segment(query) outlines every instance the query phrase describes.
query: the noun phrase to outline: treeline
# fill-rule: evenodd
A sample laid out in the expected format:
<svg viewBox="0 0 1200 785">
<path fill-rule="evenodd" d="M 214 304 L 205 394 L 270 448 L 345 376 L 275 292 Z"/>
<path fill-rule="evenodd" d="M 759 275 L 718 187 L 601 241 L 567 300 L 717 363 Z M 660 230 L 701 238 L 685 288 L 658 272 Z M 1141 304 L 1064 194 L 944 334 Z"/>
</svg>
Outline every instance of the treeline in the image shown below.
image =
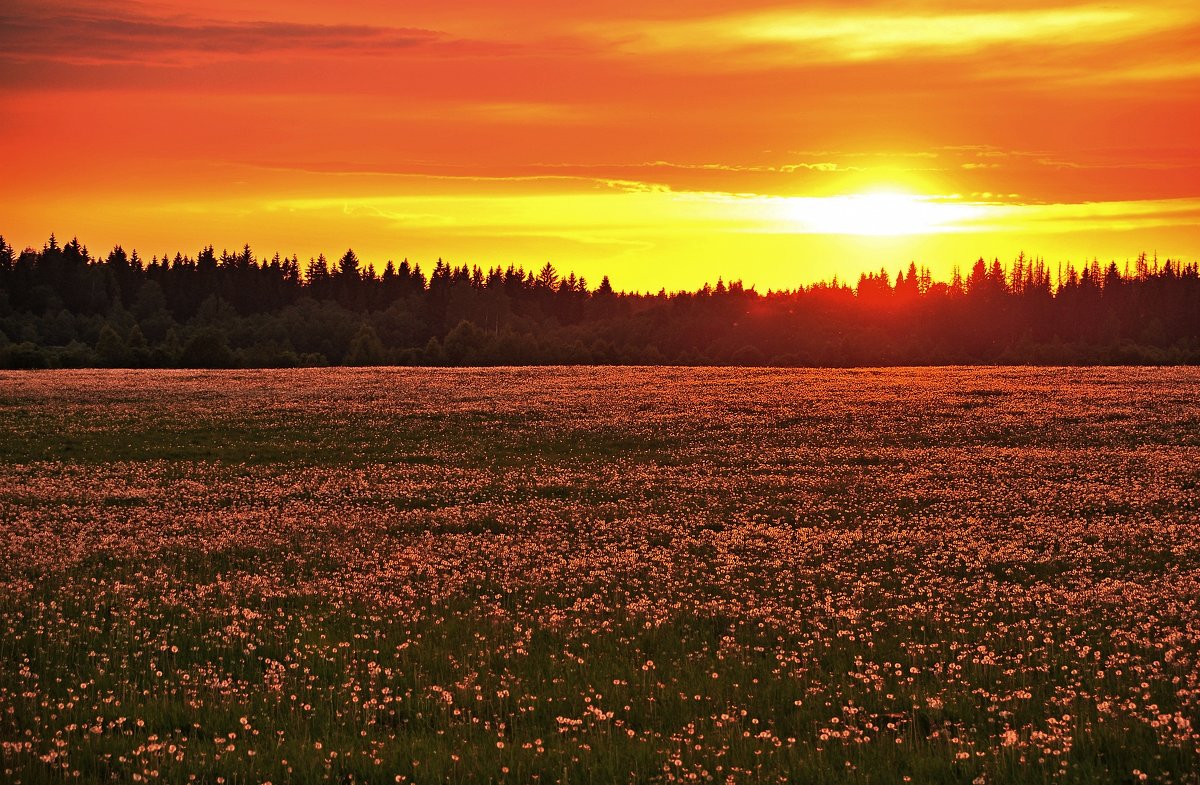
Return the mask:
<svg viewBox="0 0 1200 785">
<path fill-rule="evenodd" d="M 836 280 L 787 291 L 759 292 L 734 280 L 691 292 L 644 294 L 615 292 L 606 277 L 595 287 L 573 273 L 563 276 L 548 263 L 535 273 L 518 267 L 451 266 L 440 260 L 427 276 L 417 264 L 387 262 L 381 272 L 362 264 L 352 250 L 332 264 L 322 256 L 302 266 L 297 257 L 257 259 L 248 246 L 235 254 L 206 247 L 196 256 L 155 257 L 148 261 L 117 247 L 100 259 L 75 240 L 61 245 L 53 236 L 42 248 L 17 252 L 0 237 L 0 367 L 268 367 L 350 365 L 648 364 L 829 366 L 955 364 L 1188 364 L 1200 362 L 1200 272 L 1195 264 L 1140 256 L 1135 263 L 1054 267 L 1022 255 L 1008 265 L 980 260 L 948 281 L 934 281 L 927 270 L 911 264 L 892 278 L 887 271 L 863 275 L 854 285 Z"/>
</svg>

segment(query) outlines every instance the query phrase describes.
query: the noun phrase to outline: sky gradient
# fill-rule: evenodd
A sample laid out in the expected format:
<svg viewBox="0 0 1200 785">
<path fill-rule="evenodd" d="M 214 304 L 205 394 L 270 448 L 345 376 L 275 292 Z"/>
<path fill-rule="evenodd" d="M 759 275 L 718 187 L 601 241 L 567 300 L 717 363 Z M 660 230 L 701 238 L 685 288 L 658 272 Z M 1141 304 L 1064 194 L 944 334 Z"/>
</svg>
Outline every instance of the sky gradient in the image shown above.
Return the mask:
<svg viewBox="0 0 1200 785">
<path fill-rule="evenodd" d="M 1057 262 L 1132 258 L 1142 251 L 1194 261 L 1200 252 L 1200 7 L 1193 2 L 1037 3 L 1030 1 L 770 3 L 747 0 L 419 2 L 305 0 L 51 3 L 10 0 L 0 7 L 0 166 L 6 185 L 0 200 L 0 233 L 18 248 L 73 234 L 99 254 L 119 242 L 144 256 L 250 244 L 260 254 L 337 255 L 351 245 L 366 262 L 381 266 L 386 259 L 536 267 L 547 261 L 624 289 L 693 288 L 722 276 L 773 289 L 917 262 L 943 277 L 979 256 L 1009 259 L 1021 250 Z"/>
</svg>

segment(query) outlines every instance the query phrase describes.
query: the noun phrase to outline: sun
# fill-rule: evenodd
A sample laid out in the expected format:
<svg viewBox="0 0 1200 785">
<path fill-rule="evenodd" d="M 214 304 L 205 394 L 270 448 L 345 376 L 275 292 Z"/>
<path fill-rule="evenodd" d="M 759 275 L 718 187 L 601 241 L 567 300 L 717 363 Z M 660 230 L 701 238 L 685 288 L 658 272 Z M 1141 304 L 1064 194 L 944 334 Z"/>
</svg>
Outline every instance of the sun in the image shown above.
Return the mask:
<svg viewBox="0 0 1200 785">
<path fill-rule="evenodd" d="M 962 231 L 966 222 L 981 215 L 984 206 L 949 197 L 915 194 L 897 190 L 881 189 L 858 193 L 819 197 L 797 197 L 789 199 L 786 211 L 788 221 L 806 233 L 875 236 L 897 236 Z"/>
</svg>

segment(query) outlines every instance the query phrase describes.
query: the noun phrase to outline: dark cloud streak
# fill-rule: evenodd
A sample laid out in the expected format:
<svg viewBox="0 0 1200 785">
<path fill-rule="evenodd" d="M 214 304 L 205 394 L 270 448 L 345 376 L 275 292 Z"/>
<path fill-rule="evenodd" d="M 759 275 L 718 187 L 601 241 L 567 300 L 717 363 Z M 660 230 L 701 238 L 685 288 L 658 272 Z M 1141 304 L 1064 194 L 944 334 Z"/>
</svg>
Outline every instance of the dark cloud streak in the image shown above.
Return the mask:
<svg viewBox="0 0 1200 785">
<path fill-rule="evenodd" d="M 190 18 L 157 19 L 132 13 L 105 13 L 94 11 L 40 12 L 35 8 L 18 6 L 0 13 L 0 59 L 10 61 L 94 64 L 141 63 L 163 65 L 187 65 L 206 58 L 233 58 L 289 55 L 305 56 L 386 55 L 416 49 L 482 53 L 503 51 L 504 45 L 455 40 L 445 33 L 426 29 L 361 25 L 323 25 L 273 21 L 231 22 Z"/>
</svg>

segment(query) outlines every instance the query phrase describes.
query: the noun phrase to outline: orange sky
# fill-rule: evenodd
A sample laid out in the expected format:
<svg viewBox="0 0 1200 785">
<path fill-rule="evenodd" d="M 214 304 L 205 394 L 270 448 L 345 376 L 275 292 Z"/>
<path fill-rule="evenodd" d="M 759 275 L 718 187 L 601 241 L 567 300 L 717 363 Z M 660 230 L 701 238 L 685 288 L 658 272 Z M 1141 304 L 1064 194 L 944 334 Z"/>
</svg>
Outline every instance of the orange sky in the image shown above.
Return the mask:
<svg viewBox="0 0 1200 785">
<path fill-rule="evenodd" d="M 724 274 L 768 289 L 918 261 L 942 276 L 980 255 L 1011 258 L 1021 249 L 1054 262 L 1134 258 L 1141 250 L 1195 260 L 1200 247 L 1200 5 L 1175 1 L 1041 3 L 1028 1 L 777 3 L 736 0 L 434 2 L 271 0 L 249 4 L 229 0 L 36 2 L 9 0 L 0 9 L 0 172 L 0 232 L 18 248 L 74 234 L 98 253 L 119 242 L 146 255 L 251 244 L 259 254 L 335 255 L 352 245 L 364 259 L 539 266 L 547 260 L 625 289 L 692 288 Z"/>
</svg>

